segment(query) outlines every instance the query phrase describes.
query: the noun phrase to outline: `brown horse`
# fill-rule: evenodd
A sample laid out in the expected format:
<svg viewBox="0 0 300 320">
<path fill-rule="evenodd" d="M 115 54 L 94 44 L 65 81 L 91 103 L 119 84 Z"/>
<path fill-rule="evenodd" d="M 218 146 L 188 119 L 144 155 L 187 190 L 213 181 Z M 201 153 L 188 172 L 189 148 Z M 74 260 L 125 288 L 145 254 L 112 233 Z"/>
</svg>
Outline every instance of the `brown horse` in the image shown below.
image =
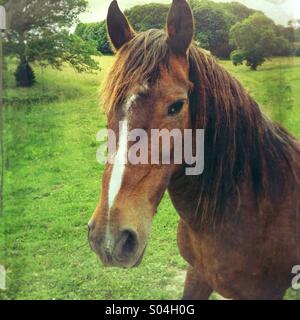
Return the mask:
<svg viewBox="0 0 300 320">
<path fill-rule="evenodd" d="M 201 175 L 186 175 L 187 163 L 177 164 L 137 164 L 123 163 L 107 164 L 104 172 L 101 201 L 97 207 L 89 224 L 89 240 L 93 249 L 107 266 L 131 267 L 139 265 L 144 253 L 153 217 L 164 193 L 168 191 L 174 206 L 181 218 L 178 228 L 178 245 L 182 256 L 189 263 L 184 290 L 184 299 L 207 299 L 214 290 L 229 299 L 282 299 L 287 288 L 291 286 L 293 265 L 300 265 L 300 220 L 299 205 L 300 185 L 297 177 L 300 173 L 300 143 L 279 125 L 272 122 L 263 116 L 258 106 L 236 79 L 226 72 L 209 54 L 192 43 L 194 28 L 192 12 L 185 0 L 174 0 L 169 13 L 166 31 L 152 30 L 136 34 L 114 0 L 110 6 L 107 19 L 108 29 L 111 41 L 117 51 L 116 60 L 105 84 L 104 99 L 108 116 L 108 127 L 119 135 L 116 158 L 126 158 L 128 147 L 133 143 L 127 140 L 128 130 L 142 128 L 147 132 L 154 129 L 205 130 L 204 149 L 205 153 L 204 170 Z M 118 126 L 120 120 L 127 120 L 127 125 Z M 174 150 L 174 142 L 169 149 Z"/>
</svg>

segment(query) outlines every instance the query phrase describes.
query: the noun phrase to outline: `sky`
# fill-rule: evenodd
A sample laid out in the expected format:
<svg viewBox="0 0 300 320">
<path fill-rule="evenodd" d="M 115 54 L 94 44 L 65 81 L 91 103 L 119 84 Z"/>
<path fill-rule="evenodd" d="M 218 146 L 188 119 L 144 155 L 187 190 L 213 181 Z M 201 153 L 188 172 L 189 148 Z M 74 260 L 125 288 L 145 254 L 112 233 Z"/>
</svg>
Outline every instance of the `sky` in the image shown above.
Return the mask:
<svg viewBox="0 0 300 320">
<path fill-rule="evenodd" d="M 300 19 L 300 0 L 233 0 L 239 2 L 251 8 L 263 11 L 266 15 L 272 18 L 276 23 L 286 25 L 289 20 L 296 19 Z M 109 0 L 89 0 L 89 7 L 88 11 L 80 16 L 80 20 L 83 22 L 95 22 L 100 21 L 105 19 L 107 12 L 108 7 L 111 1 Z M 138 4 L 142 4 L 154 2 L 163 3 L 171 3 L 171 0 L 152 0 L 148 1 L 144 0 L 118 0 L 119 5 L 122 10 L 124 10 Z M 231 2 L 231 0 L 213 0 L 216 2 Z"/>
</svg>

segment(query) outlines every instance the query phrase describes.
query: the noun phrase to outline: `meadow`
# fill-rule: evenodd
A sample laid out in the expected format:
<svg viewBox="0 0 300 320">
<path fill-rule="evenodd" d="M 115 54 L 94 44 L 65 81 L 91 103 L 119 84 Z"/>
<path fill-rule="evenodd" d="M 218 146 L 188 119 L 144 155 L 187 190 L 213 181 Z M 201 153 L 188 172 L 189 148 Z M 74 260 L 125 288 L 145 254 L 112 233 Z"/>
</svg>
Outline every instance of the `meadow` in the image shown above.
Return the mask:
<svg viewBox="0 0 300 320">
<path fill-rule="evenodd" d="M 87 240 L 87 223 L 98 201 L 103 167 L 96 162 L 97 143 L 96 138 L 97 131 L 105 126 L 105 116 L 99 104 L 99 86 L 114 58 L 105 56 L 100 58 L 101 71 L 94 74 L 78 74 L 66 66 L 61 72 L 50 68 L 43 69 L 36 67 L 37 84 L 31 89 L 15 88 L 13 76 L 14 63 L 10 61 L 6 66 L 5 77 L 5 131 L 4 135 L 5 151 L 5 165 L 4 216 L 0 218 L 0 264 L 6 265 L 7 275 L 7 291 L 0 291 L 0 299 L 179 299 L 182 293 L 186 264 L 180 256 L 176 245 L 176 230 L 178 217 L 166 194 L 154 219 L 152 231 L 145 257 L 140 267 L 129 270 L 104 268 L 89 247 Z M 300 58 L 277 58 L 268 61 L 256 72 L 250 71 L 246 66 L 234 67 L 229 60 L 219 62 L 239 79 L 261 106 L 266 114 L 282 124 L 300 138 Z M 300 299 L 300 292 L 289 290 L 286 299 Z"/>
</svg>

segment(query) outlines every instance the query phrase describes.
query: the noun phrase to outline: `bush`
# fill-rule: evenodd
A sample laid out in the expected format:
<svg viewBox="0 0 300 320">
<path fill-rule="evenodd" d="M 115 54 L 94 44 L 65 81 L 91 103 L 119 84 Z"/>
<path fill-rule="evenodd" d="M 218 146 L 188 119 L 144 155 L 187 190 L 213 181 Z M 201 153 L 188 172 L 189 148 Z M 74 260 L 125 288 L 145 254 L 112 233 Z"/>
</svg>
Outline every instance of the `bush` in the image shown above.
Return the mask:
<svg viewBox="0 0 300 320">
<path fill-rule="evenodd" d="M 236 50 L 232 52 L 230 56 L 231 62 L 232 60 L 233 65 L 238 66 L 238 65 L 242 65 L 244 60 L 244 56 L 242 52 L 238 50 Z"/>
<path fill-rule="evenodd" d="M 16 70 L 15 75 L 16 82 L 18 87 L 32 87 L 35 82 L 35 75 L 33 70 L 30 65 L 26 62 L 24 63 L 20 63 Z"/>
<path fill-rule="evenodd" d="M 296 47 L 295 55 L 298 57 L 300 57 L 300 45 L 297 49 Z"/>
</svg>

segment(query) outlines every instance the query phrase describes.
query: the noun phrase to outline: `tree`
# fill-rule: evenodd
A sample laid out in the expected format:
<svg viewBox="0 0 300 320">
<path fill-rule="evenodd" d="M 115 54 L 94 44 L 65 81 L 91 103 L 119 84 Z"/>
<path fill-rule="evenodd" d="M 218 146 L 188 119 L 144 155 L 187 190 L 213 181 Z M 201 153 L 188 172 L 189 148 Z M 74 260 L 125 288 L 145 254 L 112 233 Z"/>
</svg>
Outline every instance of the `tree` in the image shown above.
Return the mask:
<svg viewBox="0 0 300 320">
<path fill-rule="evenodd" d="M 110 46 L 107 34 L 107 29 L 106 22 L 104 19 L 104 21 L 97 23 L 79 23 L 76 28 L 75 33 L 77 35 L 86 41 L 92 41 L 96 42 L 97 50 L 103 54 L 112 54 L 112 50 Z"/>
<path fill-rule="evenodd" d="M 128 19 L 133 27 L 137 31 L 143 31 L 154 28 L 157 29 L 164 29 L 167 16 L 169 9 L 169 5 L 160 4 L 156 3 L 152 3 L 144 5 L 138 5 L 131 8 L 132 9 L 125 10 L 125 14 Z"/>
<path fill-rule="evenodd" d="M 256 70 L 259 65 L 263 64 L 265 59 L 273 55 L 274 51 L 274 46 L 276 38 L 275 30 L 275 25 L 273 21 L 264 15 L 260 13 L 255 13 L 243 21 L 236 24 L 231 28 L 230 35 L 230 39 L 232 44 L 237 48 L 239 55 L 243 55 L 243 60 L 246 60 L 247 64 L 252 70 Z"/>
<path fill-rule="evenodd" d="M 75 35 L 70 35 L 68 30 L 77 20 L 78 15 L 86 10 L 87 4 L 87 0 L 8 0 L 5 5 L 7 12 L 8 31 L 7 34 L 7 43 L 5 46 L 5 54 L 17 56 L 19 59 L 18 71 L 16 75 L 17 84 L 21 86 L 31 86 L 34 82 L 34 76 L 30 65 L 34 62 L 40 63 L 42 66 L 49 64 L 56 68 L 60 68 L 64 62 L 68 62 L 78 71 L 89 71 L 98 68 L 98 64 L 90 57 L 97 53 L 92 43 L 85 43 L 82 39 Z"/>
<path fill-rule="evenodd" d="M 229 44 L 229 39 L 230 21 L 227 16 L 225 12 L 218 8 L 216 8 L 210 4 L 204 4 L 199 6 L 194 9 L 194 13 L 196 32 L 196 39 L 200 41 L 200 45 L 203 46 L 201 39 L 207 39 L 205 41 L 208 45 L 208 49 L 215 55 L 219 57 L 228 57 L 232 49 Z"/>
<path fill-rule="evenodd" d="M 229 39 L 230 28 L 236 23 L 246 18 L 256 12 L 256 11 L 236 2 L 228 3 L 218 3 L 208 0 L 190 0 L 190 4 L 193 10 L 195 19 L 195 28 L 196 26 L 195 35 L 196 39 L 202 47 L 209 50 L 218 57 L 224 58 L 228 58 L 234 47 L 230 42 Z"/>
</svg>

